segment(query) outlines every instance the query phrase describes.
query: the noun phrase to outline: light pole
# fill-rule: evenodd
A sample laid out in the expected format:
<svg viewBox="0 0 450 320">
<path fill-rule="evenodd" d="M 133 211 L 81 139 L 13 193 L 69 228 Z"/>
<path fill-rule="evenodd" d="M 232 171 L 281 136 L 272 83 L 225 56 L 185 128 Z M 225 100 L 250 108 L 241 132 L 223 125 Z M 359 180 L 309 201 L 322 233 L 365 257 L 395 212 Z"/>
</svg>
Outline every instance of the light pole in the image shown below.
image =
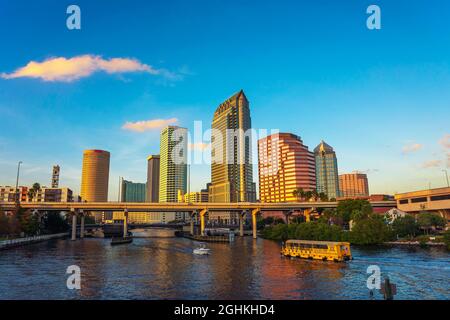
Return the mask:
<svg viewBox="0 0 450 320">
<path fill-rule="evenodd" d="M 18 164 L 17 173 L 16 182 L 15 197 L 15 201 L 17 205 L 20 203 L 19 191 L 18 187 L 19 181 L 20 167 L 22 163 L 22 161 L 19 161 Z"/>
<path fill-rule="evenodd" d="M 446 169 L 441 170 L 444 172 L 445 172 L 447 184 L 447 187 L 450 187 L 448 173 Z"/>
</svg>

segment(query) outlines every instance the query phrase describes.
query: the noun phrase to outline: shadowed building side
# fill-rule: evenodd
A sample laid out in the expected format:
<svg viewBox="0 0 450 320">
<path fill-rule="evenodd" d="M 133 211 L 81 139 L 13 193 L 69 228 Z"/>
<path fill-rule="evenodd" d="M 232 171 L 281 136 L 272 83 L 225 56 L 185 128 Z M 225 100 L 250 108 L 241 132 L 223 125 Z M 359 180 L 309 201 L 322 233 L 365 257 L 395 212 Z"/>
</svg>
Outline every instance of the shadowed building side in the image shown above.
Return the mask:
<svg viewBox="0 0 450 320">
<path fill-rule="evenodd" d="M 154 203 L 159 201 L 159 196 L 160 174 L 160 155 L 152 155 L 147 158 L 148 167 L 147 165 L 147 187 L 146 202 Z"/>
<path fill-rule="evenodd" d="M 85 150 L 83 154 L 82 179 L 81 180 L 81 193 L 82 201 L 95 202 L 104 202 L 108 201 L 108 188 L 109 178 L 110 156 L 109 152 L 101 150 Z"/>
</svg>

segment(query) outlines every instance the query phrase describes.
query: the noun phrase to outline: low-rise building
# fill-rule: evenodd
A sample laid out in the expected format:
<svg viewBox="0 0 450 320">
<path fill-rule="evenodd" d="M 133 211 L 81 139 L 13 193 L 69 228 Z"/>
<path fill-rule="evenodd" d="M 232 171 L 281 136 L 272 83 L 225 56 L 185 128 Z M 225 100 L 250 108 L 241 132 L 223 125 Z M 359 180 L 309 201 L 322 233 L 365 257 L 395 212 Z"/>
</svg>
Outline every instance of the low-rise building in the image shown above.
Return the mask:
<svg viewBox="0 0 450 320">
<path fill-rule="evenodd" d="M 18 191 L 15 187 L 7 186 L 0 186 L 0 202 L 15 202 L 17 198 L 17 195 L 19 195 L 19 199 L 22 203 L 23 202 L 27 201 L 28 193 L 29 188 L 27 187 L 22 186 L 18 187 Z"/>
<path fill-rule="evenodd" d="M 422 211 L 434 212 L 439 214 L 450 222 L 450 186 L 445 188 L 441 188 L 422 190 L 410 192 L 396 194 L 395 198 L 397 202 L 397 208 L 405 212 L 416 214 Z"/>
</svg>

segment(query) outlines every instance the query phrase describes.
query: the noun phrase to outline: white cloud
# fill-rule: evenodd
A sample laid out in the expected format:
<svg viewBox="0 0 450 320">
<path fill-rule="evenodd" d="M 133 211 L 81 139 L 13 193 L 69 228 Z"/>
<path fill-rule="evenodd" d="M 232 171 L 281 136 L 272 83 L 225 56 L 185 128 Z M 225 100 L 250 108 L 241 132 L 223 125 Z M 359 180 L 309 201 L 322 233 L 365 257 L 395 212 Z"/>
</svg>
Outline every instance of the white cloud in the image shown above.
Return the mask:
<svg viewBox="0 0 450 320">
<path fill-rule="evenodd" d="M 414 143 L 406 145 L 402 148 L 402 153 L 405 154 L 412 153 L 417 151 L 423 148 L 423 145 L 418 143 Z"/>
<path fill-rule="evenodd" d="M 155 75 L 159 75 L 172 80 L 176 80 L 179 76 L 163 69 L 156 69 L 149 65 L 141 63 L 139 60 L 132 58 L 118 58 L 104 59 L 99 55 L 89 55 L 76 56 L 71 58 L 59 57 L 50 58 L 41 62 L 31 61 L 23 67 L 17 69 L 11 73 L 2 73 L 0 76 L 5 79 L 12 79 L 25 77 L 42 79 L 43 81 L 54 82 L 58 81 L 63 82 L 71 82 L 91 75 L 96 72 L 102 71 L 111 74 L 116 74 L 131 72 L 143 72 Z"/>
<path fill-rule="evenodd" d="M 133 122 L 126 122 L 122 127 L 122 129 L 142 133 L 142 132 L 154 130 L 161 129 L 169 125 L 177 124 L 178 120 L 177 118 L 171 118 L 169 119 L 157 119 L 141 121 Z"/>
<path fill-rule="evenodd" d="M 449 148 L 450 150 L 450 134 L 445 134 L 439 141 L 439 143 L 443 148 L 448 150 Z"/>
<path fill-rule="evenodd" d="M 440 167 L 442 165 L 442 161 L 440 160 L 428 160 L 430 161 L 426 161 L 420 166 L 423 168 L 433 168 Z"/>
</svg>

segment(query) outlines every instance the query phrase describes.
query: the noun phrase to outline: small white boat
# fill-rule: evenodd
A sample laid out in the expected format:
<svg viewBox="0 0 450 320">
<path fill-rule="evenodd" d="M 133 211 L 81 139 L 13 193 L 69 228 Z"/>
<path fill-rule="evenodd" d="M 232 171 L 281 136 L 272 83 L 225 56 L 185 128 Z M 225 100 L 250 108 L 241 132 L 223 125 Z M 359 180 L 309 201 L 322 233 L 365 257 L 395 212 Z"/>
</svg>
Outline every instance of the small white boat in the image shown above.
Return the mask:
<svg viewBox="0 0 450 320">
<path fill-rule="evenodd" d="M 197 248 L 193 250 L 193 254 L 200 255 L 209 255 L 210 253 L 210 249 L 202 247 L 201 248 Z"/>
</svg>

